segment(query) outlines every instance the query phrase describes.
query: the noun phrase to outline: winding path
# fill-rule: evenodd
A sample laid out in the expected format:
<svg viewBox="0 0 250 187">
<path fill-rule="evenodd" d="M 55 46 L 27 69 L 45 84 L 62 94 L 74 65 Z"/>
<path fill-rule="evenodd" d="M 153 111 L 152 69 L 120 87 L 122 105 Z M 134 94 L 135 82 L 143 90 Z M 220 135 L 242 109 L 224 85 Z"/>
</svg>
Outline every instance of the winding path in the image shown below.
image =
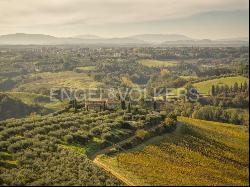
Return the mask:
<svg viewBox="0 0 250 187">
<path fill-rule="evenodd" d="M 136 185 L 124 177 L 122 176 L 114 170 L 101 162 L 98 157 L 94 159 L 93 162 L 99 167 L 103 169 L 107 172 L 111 174 L 117 178 L 117 179 L 121 181 L 127 186 L 138 186 Z"/>
<path fill-rule="evenodd" d="M 99 167 L 103 169 L 107 172 L 111 174 L 121 181 L 127 186 L 138 186 L 124 177 L 122 176 L 113 169 L 101 162 L 99 157 L 97 156 L 102 155 L 103 155 L 110 152 L 111 149 L 121 145 L 125 143 L 130 140 L 132 140 L 135 136 L 135 135 L 122 141 L 112 146 L 111 146 L 99 151 L 92 156 L 91 155 L 91 160 Z M 179 131 L 182 124 L 183 123 L 177 122 L 177 126 L 175 130 L 175 132 L 177 132 Z"/>
</svg>

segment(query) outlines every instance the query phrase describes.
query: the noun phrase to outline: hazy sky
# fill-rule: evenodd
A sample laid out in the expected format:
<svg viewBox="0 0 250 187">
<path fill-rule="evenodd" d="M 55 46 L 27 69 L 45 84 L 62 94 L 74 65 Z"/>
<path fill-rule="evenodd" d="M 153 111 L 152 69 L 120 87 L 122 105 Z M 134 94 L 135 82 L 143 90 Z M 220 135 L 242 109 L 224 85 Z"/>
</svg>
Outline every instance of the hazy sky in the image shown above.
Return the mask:
<svg viewBox="0 0 250 187">
<path fill-rule="evenodd" d="M 90 34 L 108 37 L 117 37 L 138 34 L 152 33 L 169 34 L 173 33 L 178 34 L 183 34 L 195 38 L 210 38 L 212 39 L 234 37 L 245 37 L 249 35 L 249 0 L 0 0 L 0 34 L 19 33 L 41 33 L 64 37 L 82 34 Z"/>
</svg>

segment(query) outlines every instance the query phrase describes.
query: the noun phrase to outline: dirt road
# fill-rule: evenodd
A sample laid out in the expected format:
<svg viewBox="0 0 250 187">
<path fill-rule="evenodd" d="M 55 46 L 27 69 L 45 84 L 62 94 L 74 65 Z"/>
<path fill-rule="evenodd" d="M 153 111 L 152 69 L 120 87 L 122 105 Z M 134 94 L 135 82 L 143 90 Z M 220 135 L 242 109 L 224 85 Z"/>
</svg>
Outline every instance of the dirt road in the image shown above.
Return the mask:
<svg viewBox="0 0 250 187">
<path fill-rule="evenodd" d="M 122 176 L 118 173 L 106 165 L 101 162 L 98 157 L 94 159 L 93 162 L 98 166 L 101 168 L 102 168 L 107 172 L 111 174 L 117 178 L 118 180 L 122 181 L 125 185 L 130 186 L 138 186 L 134 184 L 130 181 L 124 177 Z"/>
</svg>

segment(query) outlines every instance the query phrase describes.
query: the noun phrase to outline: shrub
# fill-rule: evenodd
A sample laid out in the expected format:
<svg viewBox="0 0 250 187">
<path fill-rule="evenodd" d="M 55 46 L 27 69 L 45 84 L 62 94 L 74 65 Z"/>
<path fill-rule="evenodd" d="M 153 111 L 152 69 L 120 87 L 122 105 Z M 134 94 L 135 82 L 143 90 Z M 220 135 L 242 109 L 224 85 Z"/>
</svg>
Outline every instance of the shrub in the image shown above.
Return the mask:
<svg viewBox="0 0 250 187">
<path fill-rule="evenodd" d="M 176 127 L 177 123 L 177 121 L 172 118 L 167 118 L 164 120 L 163 127 L 165 132 L 169 132 L 173 131 Z"/>
<path fill-rule="evenodd" d="M 162 117 L 160 115 L 154 114 L 150 114 L 146 116 L 146 122 L 148 122 L 148 125 L 153 126 L 160 124 L 161 120 L 162 122 Z"/>
<path fill-rule="evenodd" d="M 165 111 L 161 111 L 160 114 L 161 115 L 163 119 L 167 117 L 167 112 Z"/>
<path fill-rule="evenodd" d="M 149 137 L 149 133 L 147 131 L 143 130 L 137 130 L 136 133 L 136 138 L 138 138 L 140 140 L 144 140 L 148 138 Z"/>
<path fill-rule="evenodd" d="M 176 124 L 176 120 L 175 120 L 172 118 L 168 118 L 170 117 L 166 118 L 165 117 L 164 124 L 167 128 L 168 127 L 175 126 Z"/>
<path fill-rule="evenodd" d="M 177 121 L 177 115 L 173 112 L 169 113 L 167 116 L 167 118 L 170 118 L 176 121 Z"/>
<path fill-rule="evenodd" d="M 121 128 L 123 129 L 127 129 L 132 130 L 135 128 L 130 124 L 132 123 L 125 122 L 121 124 Z"/>
<path fill-rule="evenodd" d="M 9 154 L 4 152 L 0 152 L 0 160 L 11 160 L 12 158 L 13 157 Z"/>
<path fill-rule="evenodd" d="M 65 137 L 63 138 L 65 142 L 67 142 L 69 144 L 73 143 L 73 136 L 69 135 L 65 135 L 67 136 L 63 136 Z"/>
<path fill-rule="evenodd" d="M 10 144 L 8 141 L 1 141 L 0 144 L 0 151 L 6 151 L 8 147 Z"/>
<path fill-rule="evenodd" d="M 0 176 L 0 184 L 1 186 L 4 185 L 4 182 L 2 178 Z"/>
<path fill-rule="evenodd" d="M 112 134 L 111 132 L 107 132 L 102 134 L 102 139 L 107 140 L 105 141 L 115 142 L 119 140 L 119 136 L 118 138 L 115 134 Z"/>
<path fill-rule="evenodd" d="M 89 141 L 89 137 L 87 135 L 79 133 L 76 133 L 72 135 L 73 137 L 73 141 L 83 145 L 87 143 Z"/>
<path fill-rule="evenodd" d="M 124 120 L 129 120 L 127 121 L 132 120 L 133 116 L 131 113 L 126 113 L 128 114 L 124 114 L 123 119 Z"/>
<path fill-rule="evenodd" d="M 33 144 L 31 141 L 32 140 L 22 140 L 24 141 L 20 141 L 13 144 L 8 147 L 8 151 L 12 153 L 15 153 L 22 150 L 27 148 Z"/>
<path fill-rule="evenodd" d="M 102 128 L 100 127 L 93 127 L 95 128 L 91 129 L 90 133 L 95 136 L 98 136 L 102 134 Z"/>
</svg>

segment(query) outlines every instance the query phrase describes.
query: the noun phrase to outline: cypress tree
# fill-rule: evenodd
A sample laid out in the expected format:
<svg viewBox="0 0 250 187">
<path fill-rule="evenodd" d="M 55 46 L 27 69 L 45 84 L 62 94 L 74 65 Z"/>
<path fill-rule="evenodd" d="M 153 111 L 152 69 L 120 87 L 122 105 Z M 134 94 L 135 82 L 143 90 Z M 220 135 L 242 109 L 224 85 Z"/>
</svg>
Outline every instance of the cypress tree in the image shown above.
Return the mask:
<svg viewBox="0 0 250 187">
<path fill-rule="evenodd" d="M 213 85 L 212 84 L 211 92 L 212 96 L 215 96 L 216 94 L 215 86 Z"/>
</svg>

